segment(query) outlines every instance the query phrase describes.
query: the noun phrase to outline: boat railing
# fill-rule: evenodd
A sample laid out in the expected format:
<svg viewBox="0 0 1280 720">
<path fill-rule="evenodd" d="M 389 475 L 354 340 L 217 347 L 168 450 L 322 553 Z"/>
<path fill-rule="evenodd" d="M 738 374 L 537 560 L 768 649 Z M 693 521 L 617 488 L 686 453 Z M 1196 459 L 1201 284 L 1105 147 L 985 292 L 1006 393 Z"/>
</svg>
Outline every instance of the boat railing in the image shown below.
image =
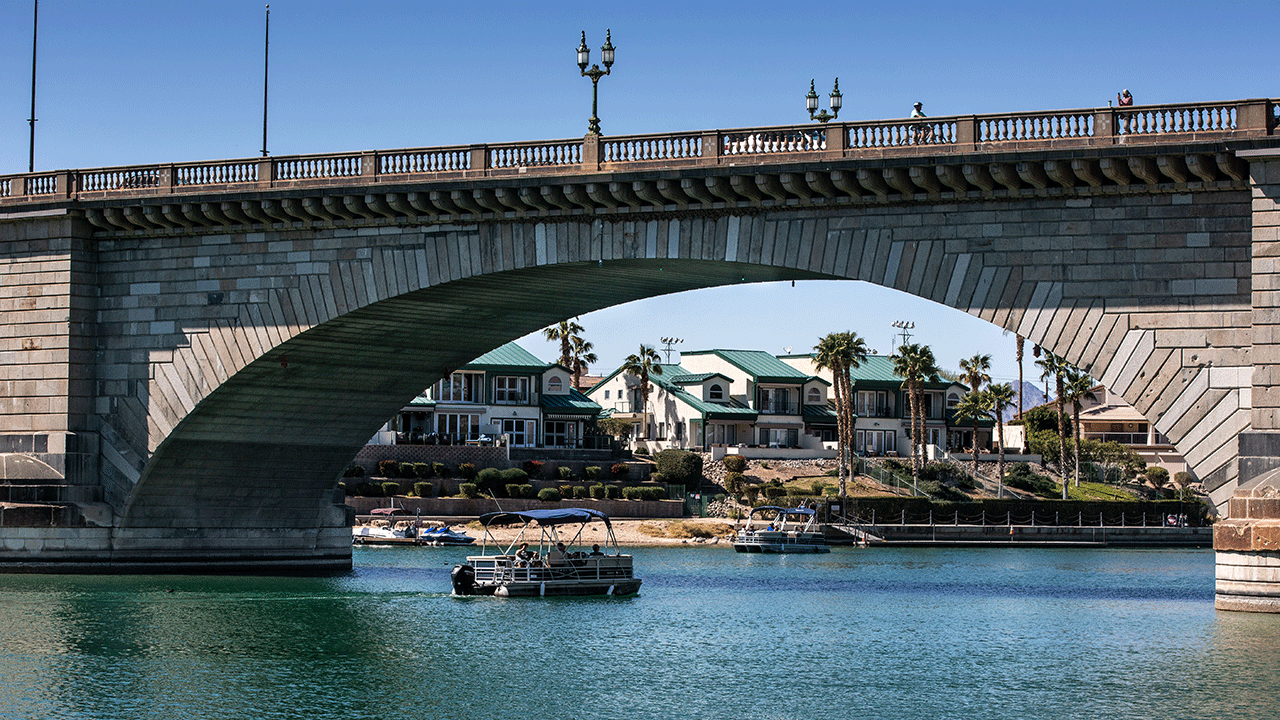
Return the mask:
<svg viewBox="0 0 1280 720">
<path fill-rule="evenodd" d="M 475 569 L 477 582 L 543 582 L 561 580 L 607 580 L 632 577 L 632 569 L 629 555 L 607 555 L 566 559 L 563 564 L 546 564 L 541 561 L 524 561 L 512 556 L 486 556 L 470 558 L 470 563 Z"/>
</svg>

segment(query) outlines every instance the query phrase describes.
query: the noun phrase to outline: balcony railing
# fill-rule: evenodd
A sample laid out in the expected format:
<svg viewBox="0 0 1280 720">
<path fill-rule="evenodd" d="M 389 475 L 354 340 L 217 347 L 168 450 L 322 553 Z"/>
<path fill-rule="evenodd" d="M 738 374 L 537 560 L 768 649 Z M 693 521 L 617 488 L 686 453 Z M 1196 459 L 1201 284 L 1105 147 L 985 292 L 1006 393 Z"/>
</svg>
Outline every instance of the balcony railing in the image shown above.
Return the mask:
<svg viewBox="0 0 1280 720">
<path fill-rule="evenodd" d="M 135 197 L 341 185 L 345 186 L 513 176 L 530 177 L 636 171 L 664 168 L 827 161 L 839 159 L 939 156 L 962 153 L 1166 143 L 1180 141 L 1219 141 L 1272 135 L 1277 125 L 1276 99 L 1248 100 L 959 116 L 766 127 L 572 139 L 209 161 L 0 175 L 0 203 L 8 205 L 54 200 Z"/>
<path fill-rule="evenodd" d="M 1154 445 L 1171 445 L 1168 440 L 1158 433 L 1150 440 L 1147 433 L 1114 433 L 1110 432 L 1098 433 L 1086 433 L 1082 434 L 1085 439 L 1101 442 L 1115 442 L 1125 445 L 1145 446 Z"/>
<path fill-rule="evenodd" d="M 756 410 L 759 414 L 782 415 L 799 415 L 799 402 L 770 401 L 760 402 Z"/>
</svg>

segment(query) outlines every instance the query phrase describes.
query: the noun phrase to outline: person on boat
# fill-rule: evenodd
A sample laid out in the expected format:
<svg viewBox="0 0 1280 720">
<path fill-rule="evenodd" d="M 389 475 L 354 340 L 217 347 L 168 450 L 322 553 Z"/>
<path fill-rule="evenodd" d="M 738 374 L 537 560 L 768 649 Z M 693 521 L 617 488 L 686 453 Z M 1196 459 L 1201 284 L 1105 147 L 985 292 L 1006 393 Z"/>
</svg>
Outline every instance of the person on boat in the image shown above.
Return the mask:
<svg viewBox="0 0 1280 720">
<path fill-rule="evenodd" d="M 604 554 L 600 549 L 599 544 L 592 544 L 592 551 L 588 556 L 594 557 L 603 556 Z"/>
<path fill-rule="evenodd" d="M 549 551 L 547 557 L 547 561 L 548 565 L 561 565 L 566 564 L 567 560 L 566 549 L 563 541 L 556 544 L 555 548 Z"/>
<path fill-rule="evenodd" d="M 522 542 L 516 553 L 516 558 L 523 563 L 527 563 L 532 560 L 536 559 L 537 555 L 536 551 L 529 551 L 527 542 Z"/>
</svg>

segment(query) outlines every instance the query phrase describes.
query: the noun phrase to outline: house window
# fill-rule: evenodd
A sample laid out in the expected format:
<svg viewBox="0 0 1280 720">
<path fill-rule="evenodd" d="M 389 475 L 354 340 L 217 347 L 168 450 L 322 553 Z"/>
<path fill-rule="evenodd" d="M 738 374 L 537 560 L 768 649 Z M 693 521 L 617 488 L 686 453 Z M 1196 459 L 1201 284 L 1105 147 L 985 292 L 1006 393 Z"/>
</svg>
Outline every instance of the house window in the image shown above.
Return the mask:
<svg viewBox="0 0 1280 720">
<path fill-rule="evenodd" d="M 798 439 L 799 433 L 798 429 L 792 428 L 760 428 L 760 444 L 769 447 L 798 447 Z"/>
<path fill-rule="evenodd" d="M 791 390 L 787 388 L 759 388 L 757 411 L 764 414 L 782 414 L 791 415 L 798 414 L 798 410 L 791 400 Z"/>
<path fill-rule="evenodd" d="M 808 396 L 806 402 L 811 405 L 821 404 L 821 391 L 817 388 L 810 388 L 808 391 Z"/>
<path fill-rule="evenodd" d="M 527 447 L 533 445 L 536 437 L 536 421 L 520 419 L 503 419 L 501 423 L 502 433 L 509 435 L 511 445 L 517 447 Z"/>
<path fill-rule="evenodd" d="M 500 376 L 495 379 L 495 387 L 494 404 L 529 404 L 528 378 L 521 376 Z"/>
<path fill-rule="evenodd" d="M 952 409 L 958 404 L 959 400 L 959 396 L 957 392 L 952 392 L 948 394 L 947 403 L 947 408 Z"/>
<path fill-rule="evenodd" d="M 577 446 L 577 423 L 573 421 L 562 421 L 550 420 L 545 422 L 546 432 L 544 438 L 544 446 L 551 447 L 571 448 Z"/>
<path fill-rule="evenodd" d="M 712 384 L 708 390 L 708 400 L 724 400 L 724 395 L 723 388 L 718 384 Z"/>
<path fill-rule="evenodd" d="M 548 381 L 547 390 L 551 393 L 561 393 L 563 390 L 563 382 L 561 378 L 552 376 Z"/>
<path fill-rule="evenodd" d="M 604 390 L 604 399 L 608 400 L 609 398 L 610 400 L 610 395 L 611 391 L 609 390 Z"/>
<path fill-rule="evenodd" d="M 666 422 L 659 422 L 657 425 L 657 435 L 655 439 L 661 441 L 666 440 Z"/>
<path fill-rule="evenodd" d="M 888 391 L 857 391 L 855 410 L 856 414 L 861 417 L 890 417 L 889 396 Z"/>
<path fill-rule="evenodd" d="M 737 443 L 736 430 L 738 426 L 731 424 L 727 424 L 715 423 L 708 426 L 708 440 L 711 444 L 724 445 L 732 445 Z"/>
<path fill-rule="evenodd" d="M 433 397 L 440 402 L 464 402 L 479 403 L 483 402 L 483 373 L 461 372 L 455 372 L 449 377 L 442 379 L 433 386 Z"/>
<path fill-rule="evenodd" d="M 436 431 L 442 440 L 449 443 L 459 443 L 478 438 L 480 434 L 480 422 L 481 418 L 480 414 L 460 413 L 439 413 L 437 416 Z"/>
</svg>

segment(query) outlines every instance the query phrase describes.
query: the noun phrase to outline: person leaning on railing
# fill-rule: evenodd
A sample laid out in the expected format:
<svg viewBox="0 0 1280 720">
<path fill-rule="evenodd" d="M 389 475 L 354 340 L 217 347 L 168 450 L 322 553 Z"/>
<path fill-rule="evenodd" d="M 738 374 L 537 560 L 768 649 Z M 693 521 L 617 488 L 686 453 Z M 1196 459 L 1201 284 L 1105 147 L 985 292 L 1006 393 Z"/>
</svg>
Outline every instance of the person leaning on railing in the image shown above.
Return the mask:
<svg viewBox="0 0 1280 720">
<path fill-rule="evenodd" d="M 932 126 L 923 120 L 914 125 L 912 129 L 912 140 L 913 144 L 925 144 L 931 141 L 932 137 Z M 927 118 L 922 109 L 922 102 L 916 102 L 910 115 L 911 119 L 923 119 Z"/>
</svg>

